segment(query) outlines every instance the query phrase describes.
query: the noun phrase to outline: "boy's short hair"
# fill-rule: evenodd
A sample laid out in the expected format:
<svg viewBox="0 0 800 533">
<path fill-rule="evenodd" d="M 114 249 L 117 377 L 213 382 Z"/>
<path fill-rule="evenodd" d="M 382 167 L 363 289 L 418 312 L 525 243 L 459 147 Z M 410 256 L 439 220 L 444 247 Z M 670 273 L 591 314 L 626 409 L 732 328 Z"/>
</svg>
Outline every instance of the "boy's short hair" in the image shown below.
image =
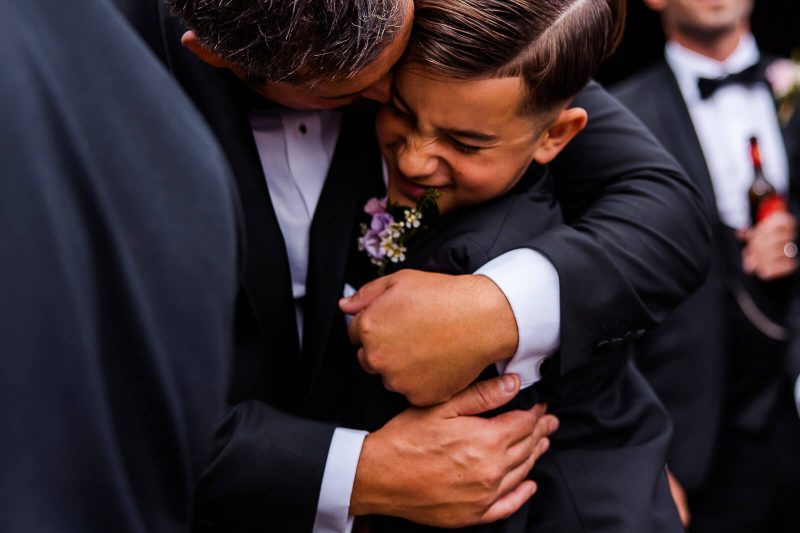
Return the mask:
<svg viewBox="0 0 800 533">
<path fill-rule="evenodd" d="M 349 78 L 374 61 L 397 37 L 405 19 L 409 0 L 165 0 L 170 10 L 195 32 L 201 44 L 227 61 L 239 67 L 252 83 L 285 82 L 292 84 L 312 86 L 318 83 Z"/>
<path fill-rule="evenodd" d="M 416 0 L 415 5 L 415 22 L 405 62 L 417 64 L 434 74 L 457 79 L 480 79 L 520 76 L 524 81 L 526 92 L 522 112 L 544 112 L 553 110 L 571 99 L 583 88 L 603 60 L 613 52 L 621 39 L 624 28 L 625 0 Z"/>
</svg>

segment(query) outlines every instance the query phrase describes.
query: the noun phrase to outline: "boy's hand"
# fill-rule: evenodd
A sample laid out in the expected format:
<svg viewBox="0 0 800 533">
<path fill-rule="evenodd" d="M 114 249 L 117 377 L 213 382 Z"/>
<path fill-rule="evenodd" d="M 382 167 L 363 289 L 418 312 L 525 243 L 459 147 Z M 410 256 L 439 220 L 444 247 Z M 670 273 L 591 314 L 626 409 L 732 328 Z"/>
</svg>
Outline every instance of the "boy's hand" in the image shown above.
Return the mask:
<svg viewBox="0 0 800 533">
<path fill-rule="evenodd" d="M 340 300 L 340 307 L 347 314 L 355 315 L 349 327 L 350 340 L 359 347 L 358 356 L 361 365 L 367 372 L 380 374 L 387 389 L 403 394 L 414 405 L 430 405 L 445 401 L 464 389 L 486 368 L 496 362 L 511 358 L 517 349 L 518 339 L 517 325 L 511 308 L 502 291 L 488 278 L 478 275 L 455 276 L 406 270 L 367 283 L 353 297 Z"/>
<path fill-rule="evenodd" d="M 673 475 L 671 471 L 667 470 L 668 481 L 671 494 L 678 510 L 681 522 L 684 528 L 688 528 L 691 520 L 688 504 L 688 499 L 682 486 Z"/>
</svg>

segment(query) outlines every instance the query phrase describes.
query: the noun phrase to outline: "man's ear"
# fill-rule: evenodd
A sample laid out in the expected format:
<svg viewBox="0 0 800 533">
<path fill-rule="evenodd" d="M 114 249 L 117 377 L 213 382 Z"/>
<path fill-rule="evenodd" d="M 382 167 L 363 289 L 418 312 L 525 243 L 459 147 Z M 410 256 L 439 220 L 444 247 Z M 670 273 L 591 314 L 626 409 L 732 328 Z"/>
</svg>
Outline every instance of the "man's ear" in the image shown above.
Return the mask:
<svg viewBox="0 0 800 533">
<path fill-rule="evenodd" d="M 540 136 L 537 142 L 537 146 L 534 153 L 534 160 L 541 164 L 549 164 L 585 126 L 587 122 L 587 114 L 585 110 L 581 108 L 574 107 L 563 110 L 555 120 Z"/>
<path fill-rule="evenodd" d="M 656 12 L 660 12 L 664 10 L 667 4 L 668 0 L 642 0 L 647 7 Z"/>
<path fill-rule="evenodd" d="M 219 68 L 230 68 L 233 66 L 215 53 L 209 50 L 202 45 L 198 39 L 194 31 L 186 31 L 181 38 L 181 43 L 201 60 L 212 67 Z"/>
</svg>

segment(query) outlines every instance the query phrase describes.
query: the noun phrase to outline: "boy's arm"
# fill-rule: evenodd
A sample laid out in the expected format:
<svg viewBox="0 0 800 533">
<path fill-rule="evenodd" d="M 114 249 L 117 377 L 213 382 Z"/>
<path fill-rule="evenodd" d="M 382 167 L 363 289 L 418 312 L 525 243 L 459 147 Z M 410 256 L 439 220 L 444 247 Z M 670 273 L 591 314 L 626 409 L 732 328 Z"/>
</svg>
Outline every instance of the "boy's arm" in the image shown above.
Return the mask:
<svg viewBox="0 0 800 533">
<path fill-rule="evenodd" d="M 550 261 L 557 271 L 560 303 L 559 316 L 515 316 L 517 305 L 509 305 L 510 300 L 538 299 L 537 295 L 549 292 L 516 261 L 504 267 L 507 275 L 492 275 L 501 287 L 481 276 L 457 276 L 447 280 L 436 274 L 401 272 L 367 285 L 353 298 L 341 304 L 348 314 L 362 313 L 351 323 L 351 338 L 362 347 L 359 360 L 417 403 L 433 403 L 445 399 L 474 379 L 487 364 L 527 355 L 517 349 L 522 333 L 548 327 L 559 326 L 563 372 L 587 363 L 596 346 L 629 342 L 641 331 L 657 323 L 705 279 L 710 238 L 707 212 L 699 194 L 677 164 L 637 119 L 593 81 L 580 94 L 574 104 L 586 109 L 590 117 L 587 127 L 552 165 L 557 194 L 567 222 L 531 240 L 526 246 Z M 422 368 L 439 386 L 422 390 L 416 378 Z M 438 327 L 429 327 L 428 317 L 436 315 Z M 514 290 L 515 283 L 525 288 L 522 292 Z"/>
<path fill-rule="evenodd" d="M 557 192 L 567 223 L 533 240 L 529 246 L 545 255 L 555 266 L 560 280 L 562 372 L 583 364 L 595 346 L 630 341 L 642 330 L 658 323 L 704 280 L 709 264 L 710 233 L 707 213 L 700 194 L 673 159 L 633 115 L 593 81 L 577 98 L 574 105 L 585 108 L 590 116 L 588 126 L 551 165 Z"/>
</svg>

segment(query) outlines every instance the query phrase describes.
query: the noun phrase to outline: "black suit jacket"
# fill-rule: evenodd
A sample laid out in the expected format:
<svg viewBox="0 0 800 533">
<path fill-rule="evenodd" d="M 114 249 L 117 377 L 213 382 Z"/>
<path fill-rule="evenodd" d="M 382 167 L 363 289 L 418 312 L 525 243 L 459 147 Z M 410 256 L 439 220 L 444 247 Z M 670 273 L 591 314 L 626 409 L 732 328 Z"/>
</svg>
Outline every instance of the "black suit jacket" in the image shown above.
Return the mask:
<svg viewBox="0 0 800 533">
<path fill-rule="evenodd" d="M 170 533 L 190 531 L 194 508 L 193 493 L 203 468 L 228 386 L 237 265 L 236 193 L 225 158 L 206 124 L 146 46 L 107 0 L 33 0 L 0 4 L 0 110 L 0 258 L 0 472 L 0 529 L 11 531 Z"/>
<path fill-rule="evenodd" d="M 714 236 L 712 269 L 708 280 L 662 325 L 644 337 L 637 347 L 637 363 L 654 386 L 670 412 L 676 427 L 670 455 L 670 466 L 686 489 L 692 492 L 701 486 L 709 471 L 713 451 L 722 425 L 726 423 L 752 432 L 769 426 L 774 415 L 778 395 L 784 385 L 784 343 L 772 341 L 760 334 L 742 314 L 734 299 L 731 286 L 742 286 L 764 312 L 777 322 L 786 324 L 788 297 L 793 290 L 794 279 L 765 283 L 744 274 L 741 268 L 741 246 L 730 229 L 719 220 L 711 181 L 699 141 L 675 77 L 666 62 L 662 61 L 655 66 L 623 83 L 614 92 L 645 124 L 679 161 L 702 192 L 709 211 L 714 214 Z"/>
<path fill-rule="evenodd" d="M 559 371 L 559 352 L 542 365 L 542 379 L 496 412 L 530 408 L 537 402 L 547 402 L 549 412 L 560 418 L 559 430 L 551 437 L 552 447 L 539 461 L 531 475 L 539 487 L 538 495 L 508 519 L 488 526 L 466 528 L 472 533 L 501 533 L 583 531 L 618 533 L 659 533 L 683 531 L 668 488 L 664 468 L 671 431 L 669 417 L 651 388 L 631 362 L 631 346 L 598 347 L 595 362 L 564 374 Z M 498 256 L 515 249 L 562 222 L 561 211 L 553 194 L 551 175 L 535 164 L 509 194 L 481 205 L 444 215 L 408 243 L 405 262 L 389 266 L 387 272 L 407 268 L 457 275 L 471 273 Z M 409 405 L 402 396 L 384 390 L 380 377 L 361 372 L 357 383 L 362 393 L 358 408 L 364 417 L 363 427 L 374 431 Z M 346 281 L 356 288 L 375 278 L 377 270 L 365 253 L 352 246 Z M 371 517 L 374 532 L 431 532 L 440 530 L 385 517 Z M 486 379 L 498 375 L 493 365 L 479 379 Z M 347 353 L 355 357 L 352 346 Z"/>
<path fill-rule="evenodd" d="M 288 263 L 280 230 L 271 205 L 247 117 L 242 85 L 230 75 L 204 65 L 179 45 L 183 29 L 156 0 L 117 0 L 127 5 L 131 18 L 205 116 L 219 138 L 234 169 L 245 212 L 247 251 L 237 318 L 237 355 L 231 409 L 219 432 L 216 450 L 198 491 L 198 506 L 207 527 L 306 531 L 312 527 L 326 456 L 335 424 L 308 420 L 329 418 L 340 423 L 349 416 L 346 395 L 340 394 L 354 363 L 327 357 L 327 348 L 343 341 L 344 331 L 336 303 L 340 293 L 346 252 L 357 211 L 380 178 L 371 124 L 356 110 L 353 120 L 365 125 L 355 129 L 361 140 L 345 142 L 344 134 L 312 224 L 304 350 L 297 347 Z M 570 225 L 561 225 L 528 243 L 552 261 L 560 274 L 562 301 L 562 370 L 567 371 L 590 363 L 595 344 L 621 345 L 661 318 L 700 282 L 706 266 L 707 218 L 698 193 L 656 141 L 596 84 L 591 84 L 576 100 L 590 111 L 590 126 L 554 166 L 559 197 Z M 684 207 L 679 214 L 665 209 L 662 198 Z"/>
</svg>

